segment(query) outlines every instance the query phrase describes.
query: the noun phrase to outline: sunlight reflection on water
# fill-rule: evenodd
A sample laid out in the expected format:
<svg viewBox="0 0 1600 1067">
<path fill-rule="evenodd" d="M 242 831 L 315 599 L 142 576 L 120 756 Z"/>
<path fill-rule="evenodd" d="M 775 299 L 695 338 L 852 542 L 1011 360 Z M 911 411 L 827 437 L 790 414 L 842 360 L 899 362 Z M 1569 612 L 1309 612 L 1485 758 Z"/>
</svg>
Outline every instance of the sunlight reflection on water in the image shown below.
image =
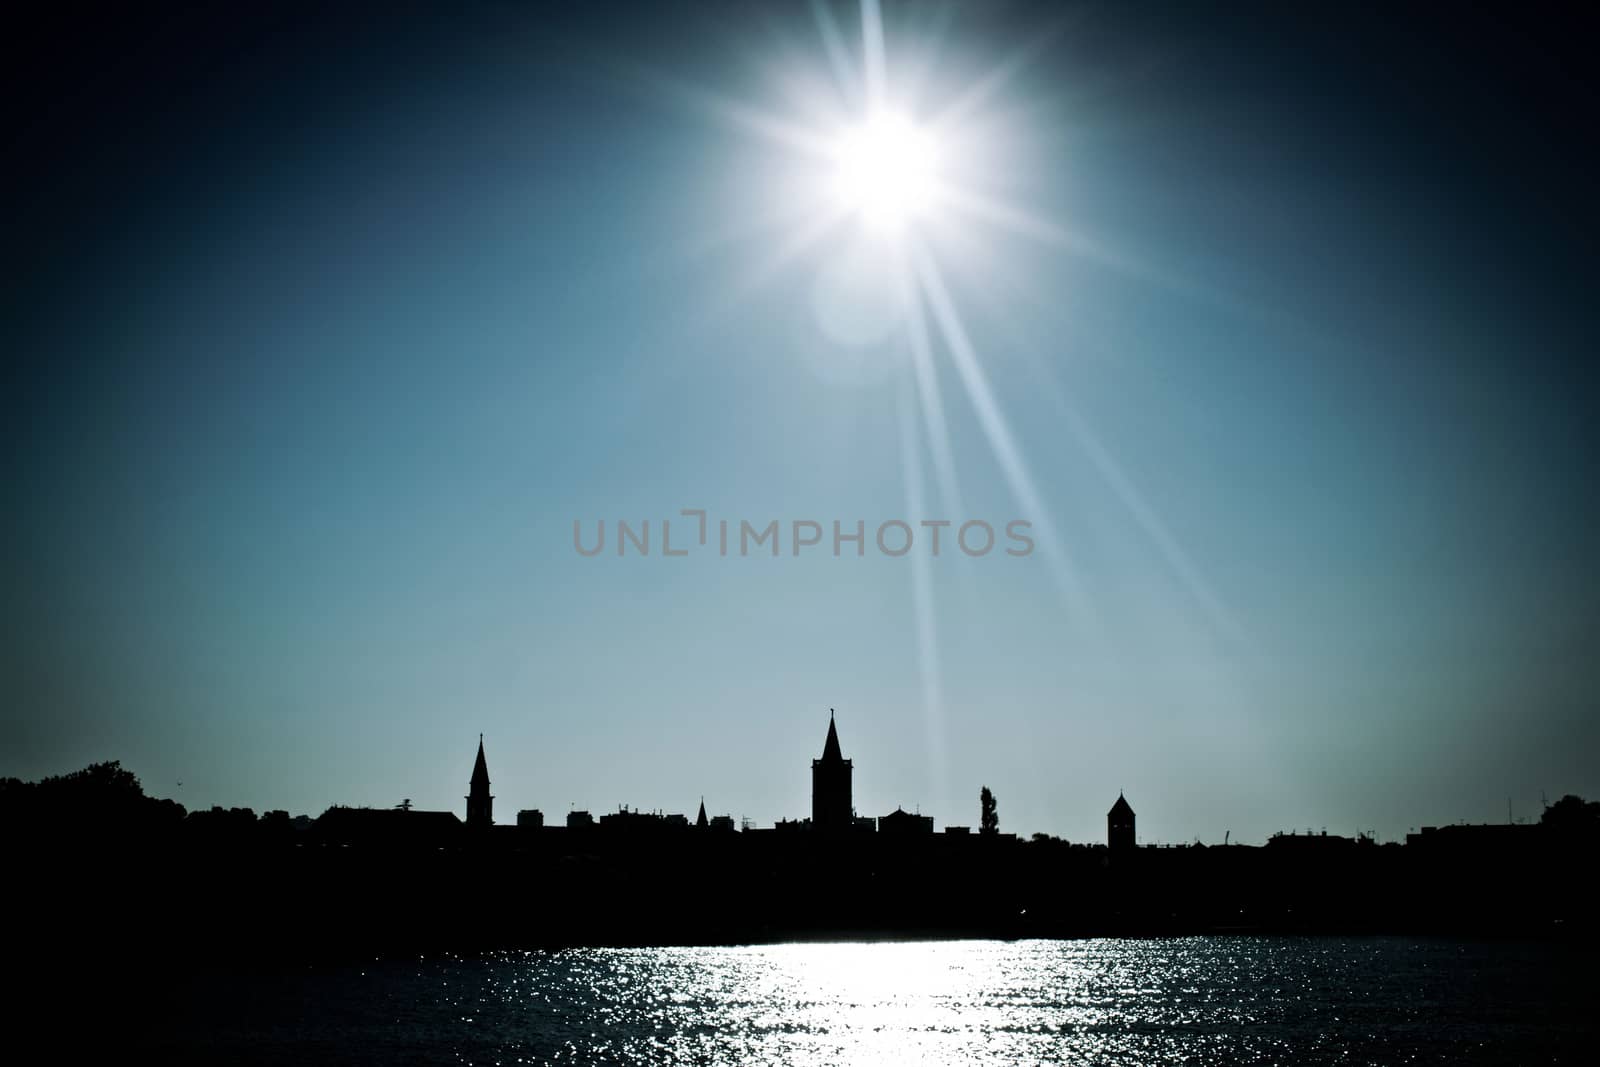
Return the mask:
<svg viewBox="0 0 1600 1067">
<path fill-rule="evenodd" d="M 196 975 L 184 1026 L 161 1051 L 168 1061 L 280 1063 L 721 1064 L 879 1064 L 1544 1063 L 1586 1062 L 1596 1036 L 1590 1009 L 1596 978 L 1577 945 L 1397 938 L 1196 937 L 1144 940 L 802 944 L 716 948 L 596 949 L 383 961 L 251 978 Z"/>
<path fill-rule="evenodd" d="M 1106 1063 L 1523 1061 L 1540 1041 L 1560 1041 L 1561 1032 L 1515 972 L 1530 964 L 1505 947 L 1388 940 L 1197 938 L 1149 941 L 876 943 L 518 953 L 484 960 L 423 962 L 413 974 L 462 1024 L 452 1044 L 460 1062 L 877 1064 L 882 1063 Z"/>
</svg>

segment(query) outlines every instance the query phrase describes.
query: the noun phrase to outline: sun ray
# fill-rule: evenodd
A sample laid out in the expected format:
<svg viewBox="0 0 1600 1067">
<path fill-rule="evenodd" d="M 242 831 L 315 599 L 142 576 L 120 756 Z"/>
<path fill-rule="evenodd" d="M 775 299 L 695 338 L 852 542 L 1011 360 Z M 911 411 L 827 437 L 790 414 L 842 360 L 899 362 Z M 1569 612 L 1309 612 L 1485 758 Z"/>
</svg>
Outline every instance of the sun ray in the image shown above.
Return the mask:
<svg viewBox="0 0 1600 1067">
<path fill-rule="evenodd" d="M 725 303 L 731 307 L 766 285 L 785 268 L 791 265 L 846 221 L 848 213 L 840 207 L 832 210 L 808 213 L 805 222 L 791 233 L 786 240 L 763 261 L 744 271 L 738 281 L 726 291 Z"/>
<path fill-rule="evenodd" d="M 659 72 L 631 65 L 618 65 L 617 72 L 619 79 L 634 83 L 655 99 L 662 99 L 684 109 L 702 115 L 740 132 L 753 135 L 767 142 L 801 155 L 826 160 L 833 151 L 833 143 L 828 136 L 812 128 L 696 85 L 667 77 Z"/>
<path fill-rule="evenodd" d="M 951 183 L 942 182 L 937 184 L 934 195 L 942 206 L 947 206 L 1012 233 L 1098 263 L 1130 273 L 1143 274 L 1146 270 L 1143 266 L 1114 253 L 1093 239 L 1026 211 L 999 202 L 991 198 Z"/>
<path fill-rule="evenodd" d="M 869 112 L 880 109 L 887 103 L 886 66 L 886 57 L 881 13 L 878 0 L 861 0 L 863 64 Z"/>
<path fill-rule="evenodd" d="M 1158 286 L 1171 292 L 1215 306 L 1238 310 L 1238 301 L 1209 286 L 1168 270 L 1164 270 L 1131 255 L 1113 250 L 1102 241 L 1039 217 L 1025 210 L 1005 205 L 989 197 L 947 182 L 938 182 L 932 196 L 941 205 L 989 223 L 1000 229 L 1070 253 L 1086 261 L 1147 284 Z"/>
<path fill-rule="evenodd" d="M 852 63 L 839 26 L 825 0 L 811 0 L 812 13 L 839 91 L 842 97 L 849 100 L 858 100 L 864 97 L 864 87 L 857 71 Z"/>
<path fill-rule="evenodd" d="M 937 635 L 935 598 L 931 570 L 931 556 L 921 551 L 911 553 L 914 619 L 925 737 L 931 782 L 941 782 L 945 777 L 947 749 L 940 662 Z M 916 407 L 909 385 L 903 377 L 898 391 L 897 415 L 900 433 L 902 475 L 906 493 L 906 508 L 909 516 L 927 515 Z"/>
<path fill-rule="evenodd" d="M 674 271 L 706 260 L 731 249 L 754 242 L 768 242 L 777 234 L 792 234 L 805 223 L 816 218 L 812 206 L 780 200 L 778 204 L 758 213 L 751 213 L 689 235 L 679 244 L 640 255 L 641 262 L 654 271 Z"/>
<path fill-rule="evenodd" d="M 1017 76 L 1040 57 L 1083 14 L 1080 10 L 1067 13 L 1001 61 L 970 85 L 953 102 L 937 113 L 932 122 L 935 127 L 943 129 L 958 126 L 1000 92 Z"/>
<path fill-rule="evenodd" d="M 803 39 L 783 38 L 784 50 L 776 57 L 769 51 L 748 56 L 748 68 L 753 79 L 771 86 L 773 92 L 765 107 L 768 111 L 780 111 L 792 121 L 815 131 L 831 129 L 859 107 L 860 91 L 844 81 L 833 63 L 816 63 L 814 40 L 808 35 Z M 846 52 L 844 69 L 852 72 L 842 77 L 859 80 Z"/>
<path fill-rule="evenodd" d="M 1057 404 L 1075 438 L 1101 476 L 1154 544 L 1170 569 L 1228 639 L 1243 647 L 1254 648 L 1254 642 L 1229 608 L 1222 602 L 1144 495 L 1111 455 L 1082 415 L 1056 387 Z"/>
<path fill-rule="evenodd" d="M 1155 546 L 1167 567 L 1187 593 L 1199 604 L 1219 633 L 1239 647 L 1255 650 L 1256 641 L 1194 563 L 1178 539 L 1171 532 L 1154 504 L 1113 456 L 1084 413 L 1070 400 L 1053 371 L 1038 355 L 1033 346 L 1024 342 L 1001 316 L 999 325 L 1012 349 L 1020 353 L 1044 388 L 1072 437 L 1100 477 Z M 992 299 L 983 302 L 992 310 L 995 306 Z M 984 290 L 978 289 L 979 300 L 984 298 Z"/>
<path fill-rule="evenodd" d="M 1035 358 L 1030 360 L 1070 434 L 1095 471 L 1156 549 L 1162 561 L 1183 589 L 1199 606 L 1222 637 L 1239 648 L 1254 651 L 1258 644 L 1235 614 L 1217 593 L 1162 517 L 1158 509 L 1114 456 L 1084 414 L 1070 399 L 1042 361 Z"/>
<path fill-rule="evenodd" d="M 1001 411 L 953 301 L 932 258 L 922 253 L 915 256 L 915 273 L 926 294 L 947 349 L 1012 494 L 1036 525 L 1040 545 L 1070 609 L 1096 624 L 1093 609 L 1032 478 L 1020 448 Z"/>
<path fill-rule="evenodd" d="M 941 504 L 950 515 L 965 515 L 958 479 L 928 327 L 926 310 L 907 261 L 903 255 L 897 260 L 896 271 L 912 363 L 920 410 L 934 463 L 935 477 Z"/>
<path fill-rule="evenodd" d="M 904 98 L 903 102 L 908 106 L 914 106 L 923 98 L 929 75 L 936 69 L 939 58 L 942 53 L 954 12 L 954 4 L 950 1 L 931 7 L 932 13 L 920 35 L 920 47 L 915 53 L 913 59 L 902 66 L 903 73 L 900 78 Z"/>
</svg>

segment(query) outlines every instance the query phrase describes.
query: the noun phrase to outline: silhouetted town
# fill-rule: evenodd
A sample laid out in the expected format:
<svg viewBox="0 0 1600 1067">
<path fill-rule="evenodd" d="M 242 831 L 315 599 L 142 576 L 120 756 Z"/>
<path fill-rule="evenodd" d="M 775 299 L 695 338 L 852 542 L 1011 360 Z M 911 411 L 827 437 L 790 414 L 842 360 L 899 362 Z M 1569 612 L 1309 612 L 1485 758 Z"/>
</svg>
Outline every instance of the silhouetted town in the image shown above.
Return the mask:
<svg viewBox="0 0 1600 1067">
<path fill-rule="evenodd" d="M 399 951 L 578 944 L 719 943 L 826 937 L 1131 935 L 1239 931 L 1351 932 L 1458 931 L 1562 934 L 1593 929 L 1583 873 L 1600 837 L 1600 804 L 1569 795 L 1546 807 L 1538 823 L 1423 827 L 1401 843 L 1317 833 L 1279 832 L 1262 845 L 1140 847 L 1133 803 L 1120 793 L 1107 810 L 1104 842 L 1072 843 L 1042 833 L 1025 840 L 999 830 L 996 794 L 982 786 L 978 827 L 948 825 L 935 834 L 933 817 L 899 809 L 874 818 L 856 813 L 852 766 L 831 713 L 820 757 L 811 761 L 811 814 L 760 828 L 707 812 L 703 799 L 694 816 L 623 808 L 597 816 L 575 809 L 556 824 L 534 809 L 497 824 L 484 739 L 480 735 L 463 812 L 333 806 L 316 818 L 217 807 L 190 812 L 174 801 L 147 797 L 133 774 L 111 762 L 35 783 L 0 780 L 0 808 L 13 854 L 28 859 L 34 916 L 72 914 L 75 929 L 110 939 L 159 935 L 194 952 Z"/>
</svg>

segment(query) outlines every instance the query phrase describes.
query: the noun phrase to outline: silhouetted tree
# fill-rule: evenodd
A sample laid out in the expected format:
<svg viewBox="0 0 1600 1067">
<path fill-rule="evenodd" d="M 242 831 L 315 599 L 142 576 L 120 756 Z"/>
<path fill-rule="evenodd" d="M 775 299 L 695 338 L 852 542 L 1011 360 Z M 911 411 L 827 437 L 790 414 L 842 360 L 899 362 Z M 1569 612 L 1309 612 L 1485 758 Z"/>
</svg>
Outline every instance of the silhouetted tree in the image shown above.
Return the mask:
<svg viewBox="0 0 1600 1067">
<path fill-rule="evenodd" d="M 86 805 L 111 805 L 137 803 L 144 795 L 138 778 L 131 772 L 121 767 L 119 760 L 90 765 L 82 770 L 63 775 L 44 778 L 39 783 L 39 792 L 64 800 Z"/>
<path fill-rule="evenodd" d="M 986 785 L 981 788 L 980 797 L 980 834 L 991 835 L 998 833 L 998 820 L 996 800 L 991 790 Z"/>
<path fill-rule="evenodd" d="M 12 778 L 0 781 L 0 822 L 21 832 L 46 838 L 62 834 L 119 836 L 125 839 L 146 830 L 163 830 L 183 820 L 184 808 L 175 802 L 146 797 L 137 777 L 115 761 L 93 764 L 81 770 L 31 783 Z"/>
<path fill-rule="evenodd" d="M 1600 802 L 1583 800 L 1580 796 L 1568 794 L 1553 804 L 1546 806 L 1541 817 L 1541 824 L 1556 830 L 1567 831 L 1593 831 L 1600 828 Z"/>
</svg>

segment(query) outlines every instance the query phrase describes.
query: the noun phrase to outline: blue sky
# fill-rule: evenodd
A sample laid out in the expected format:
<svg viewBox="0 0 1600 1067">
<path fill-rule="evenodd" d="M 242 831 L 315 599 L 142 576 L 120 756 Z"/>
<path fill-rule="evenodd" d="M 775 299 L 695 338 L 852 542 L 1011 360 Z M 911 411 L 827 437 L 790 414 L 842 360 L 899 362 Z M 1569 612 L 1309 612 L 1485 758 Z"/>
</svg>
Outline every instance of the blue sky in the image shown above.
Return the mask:
<svg viewBox="0 0 1600 1067">
<path fill-rule="evenodd" d="M 206 63 L 181 47 L 53 101 L 21 135 L 38 172 L 24 190 L 26 282 L 12 294 L 0 772 L 29 778 L 118 757 L 158 796 L 315 813 L 334 802 L 458 809 L 482 731 L 502 822 L 522 807 L 710 809 L 767 823 L 809 810 L 809 770 L 834 707 L 863 815 L 917 807 L 944 823 L 974 824 L 980 784 L 996 790 L 1003 829 L 1100 839 L 1109 802 L 1126 789 L 1146 840 L 1255 839 L 1295 826 L 1396 835 L 1419 824 L 1536 815 L 1541 794 L 1596 793 L 1593 381 L 1582 284 L 1594 233 L 1563 110 L 1586 98 L 1551 59 L 1460 30 L 1440 42 L 1408 27 L 1084 12 L 1061 29 L 1049 8 L 956 6 L 936 54 L 931 9 L 885 6 L 889 82 L 934 55 L 914 110 L 936 111 L 1013 55 L 1029 58 L 973 118 L 984 150 L 946 166 L 1038 225 L 1033 235 L 967 218 L 930 219 L 910 236 L 935 262 L 1033 493 L 1021 492 L 946 337 L 931 352 L 961 513 L 945 499 L 903 320 L 873 344 L 840 345 L 818 310 L 881 316 L 885 260 L 851 265 L 865 238 L 851 219 L 782 260 L 801 223 L 758 225 L 808 182 L 815 165 L 729 117 L 731 108 L 803 121 L 807 93 L 831 81 L 824 35 L 811 11 L 668 9 L 625 23 L 596 14 L 536 18 L 488 8 L 455 22 L 409 15 L 381 29 L 346 20 L 201 28 Z M 682 507 L 747 520 L 1027 519 L 1053 535 L 1030 557 L 863 558 L 579 557 L 571 524 L 676 518 Z M 830 8 L 851 59 L 861 56 L 858 13 Z"/>
</svg>

